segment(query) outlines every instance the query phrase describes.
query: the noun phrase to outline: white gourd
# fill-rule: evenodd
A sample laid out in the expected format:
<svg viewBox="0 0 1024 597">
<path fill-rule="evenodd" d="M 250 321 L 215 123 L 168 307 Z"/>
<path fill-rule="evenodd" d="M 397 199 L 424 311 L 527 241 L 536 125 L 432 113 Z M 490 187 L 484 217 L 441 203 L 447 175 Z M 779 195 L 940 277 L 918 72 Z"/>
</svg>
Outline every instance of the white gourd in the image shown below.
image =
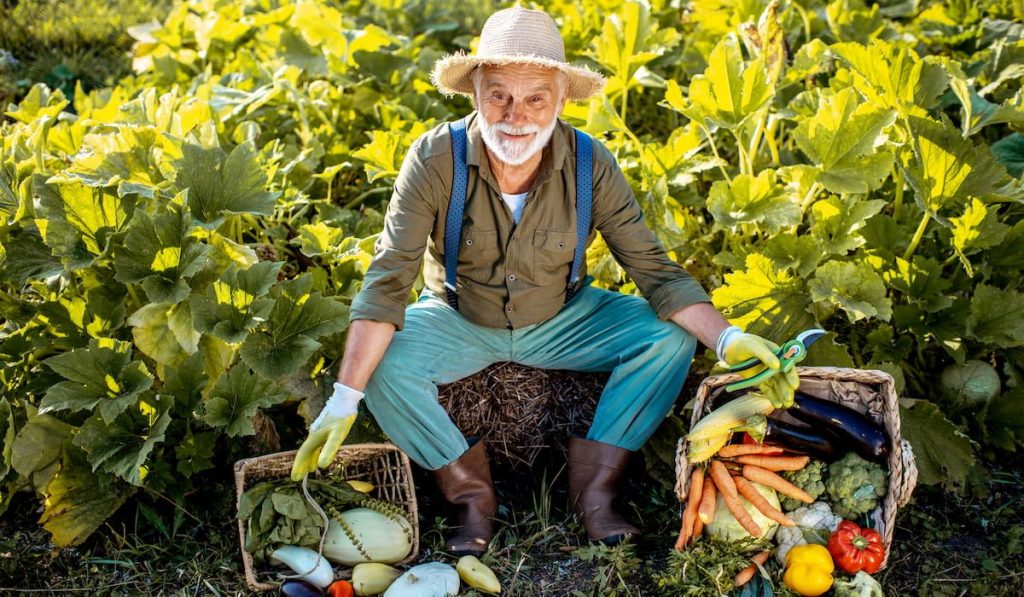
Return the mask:
<svg viewBox="0 0 1024 597">
<path fill-rule="evenodd" d="M 312 549 L 299 546 L 283 546 L 271 553 L 270 558 L 290 567 L 296 574 L 302 575 L 297 578 L 320 588 L 326 588 L 334 581 L 334 574 L 329 562 Z"/>
<path fill-rule="evenodd" d="M 412 549 L 412 528 L 408 521 L 400 516 L 394 518 L 367 508 L 356 508 L 340 513 L 336 519 L 330 521 L 324 546 L 324 556 L 332 562 L 350 566 L 365 562 L 396 563 L 408 556 Z M 348 528 L 352 534 L 352 539 L 343 526 Z"/>
<path fill-rule="evenodd" d="M 385 593 L 383 597 L 445 597 L 455 595 L 459 592 L 460 580 L 458 573 L 451 565 L 435 562 L 415 566 L 394 581 Z"/>
</svg>

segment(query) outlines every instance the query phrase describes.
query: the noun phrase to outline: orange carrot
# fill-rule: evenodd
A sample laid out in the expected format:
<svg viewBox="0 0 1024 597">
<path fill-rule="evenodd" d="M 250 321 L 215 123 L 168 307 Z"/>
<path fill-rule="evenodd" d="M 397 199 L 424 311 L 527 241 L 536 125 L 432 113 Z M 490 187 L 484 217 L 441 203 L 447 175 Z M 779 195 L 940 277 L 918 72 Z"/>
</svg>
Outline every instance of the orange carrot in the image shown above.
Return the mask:
<svg viewBox="0 0 1024 597">
<path fill-rule="evenodd" d="M 691 534 L 691 542 L 697 540 L 700 536 L 704 528 L 704 524 L 698 516 L 696 516 L 694 522 L 693 530 Z"/>
<path fill-rule="evenodd" d="M 704 482 L 704 471 L 698 468 L 693 471 L 690 481 L 687 504 L 683 514 L 680 533 L 674 548 L 678 551 L 682 550 L 688 541 L 692 532 L 695 519 L 697 515 L 697 509 L 699 505 Z"/>
<path fill-rule="evenodd" d="M 794 522 L 779 510 L 772 506 L 764 496 L 743 476 L 734 478 L 739 494 L 743 496 L 763 514 L 774 521 L 778 522 L 784 526 L 791 527 L 795 526 Z"/>
<path fill-rule="evenodd" d="M 814 499 L 811 496 L 801 489 L 775 473 L 753 465 L 744 465 L 743 470 L 743 475 L 747 480 L 759 483 L 775 489 L 785 495 L 806 503 L 813 503 Z"/>
<path fill-rule="evenodd" d="M 756 444 L 730 444 L 722 448 L 716 455 L 720 457 L 733 457 L 745 455 L 763 455 L 782 454 L 784 450 L 782 447 Z"/>
<path fill-rule="evenodd" d="M 770 471 L 793 471 L 802 469 L 808 464 L 810 460 L 808 456 L 775 456 L 753 455 L 742 455 L 735 458 L 735 461 L 744 464 L 754 465 Z"/>
<path fill-rule="evenodd" d="M 705 478 L 702 497 L 698 509 L 698 518 L 705 524 L 709 524 L 713 518 L 715 508 L 717 491 L 713 479 L 709 476 Z"/>
<path fill-rule="evenodd" d="M 711 465 L 711 475 L 727 507 L 733 514 L 739 524 L 753 536 L 757 537 L 761 536 L 761 530 L 746 510 L 739 497 L 736 486 L 725 465 L 720 460 L 712 460 Z"/>
<path fill-rule="evenodd" d="M 718 460 L 712 460 L 710 467 L 710 473 L 717 487 L 720 492 L 731 497 L 736 498 L 738 494 L 734 483 L 725 464 Z"/>
<path fill-rule="evenodd" d="M 769 551 L 763 551 L 752 558 L 752 564 L 738 573 L 734 579 L 734 586 L 738 587 L 742 586 L 751 580 L 758 569 L 758 565 L 764 565 L 770 556 L 771 552 Z"/>
</svg>

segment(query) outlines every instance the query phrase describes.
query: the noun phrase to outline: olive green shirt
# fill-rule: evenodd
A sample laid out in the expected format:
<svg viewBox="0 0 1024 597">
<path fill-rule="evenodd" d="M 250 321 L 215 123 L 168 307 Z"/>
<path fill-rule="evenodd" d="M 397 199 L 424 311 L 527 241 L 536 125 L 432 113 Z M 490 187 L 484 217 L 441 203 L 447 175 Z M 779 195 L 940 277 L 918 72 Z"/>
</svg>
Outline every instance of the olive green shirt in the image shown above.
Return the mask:
<svg viewBox="0 0 1024 597">
<path fill-rule="evenodd" d="M 528 195 L 519 225 L 515 223 L 489 165 L 476 111 L 467 127 L 468 190 L 457 270 L 457 287 L 460 313 L 474 323 L 493 328 L 519 328 L 548 320 L 563 306 L 576 243 L 576 175 L 575 136 L 572 127 L 560 120 L 543 154 L 538 175 Z M 373 260 L 351 308 L 351 320 L 366 319 L 392 323 L 401 331 L 407 302 L 425 253 L 424 284 L 438 296 L 445 297 L 444 236 L 447 210 L 454 174 L 449 128 L 445 122 L 424 134 L 412 145 L 400 169 Z M 646 227 L 640 208 L 612 154 L 596 139 L 593 143 L 593 206 L 588 246 L 600 231 L 614 257 L 623 267 L 663 321 L 685 306 L 711 300 L 697 281 L 667 255 L 653 233 Z M 586 275 L 584 262 L 580 278 Z"/>
</svg>

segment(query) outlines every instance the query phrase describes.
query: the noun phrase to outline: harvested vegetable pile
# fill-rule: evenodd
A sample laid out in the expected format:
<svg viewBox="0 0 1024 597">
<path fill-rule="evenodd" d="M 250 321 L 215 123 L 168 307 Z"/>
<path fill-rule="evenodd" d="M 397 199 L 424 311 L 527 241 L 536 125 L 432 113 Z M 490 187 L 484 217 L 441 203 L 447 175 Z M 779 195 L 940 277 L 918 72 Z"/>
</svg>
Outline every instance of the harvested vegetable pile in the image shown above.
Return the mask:
<svg viewBox="0 0 1024 597">
<path fill-rule="evenodd" d="M 498 363 L 471 377 L 439 387 L 439 399 L 461 431 L 468 436 L 477 436 L 487 440 L 490 454 L 496 458 L 524 468 L 531 468 L 542 449 L 552 446 L 563 450 L 570 434 L 585 434 L 592 421 L 597 402 L 609 375 L 602 373 L 581 373 L 535 369 L 514 363 Z"/>
<path fill-rule="evenodd" d="M 889 471 L 882 463 L 887 462 L 889 438 L 885 428 L 858 411 L 838 403 L 797 392 L 792 408 L 775 410 L 757 393 L 732 398 L 695 423 L 688 435 L 687 458 L 694 467 L 690 474 L 680 530 L 674 549 L 681 554 L 670 562 L 670 572 L 659 582 L 687 595 L 703 594 L 698 586 L 710 586 L 721 595 L 733 589 L 740 595 L 773 595 L 787 592 L 809 597 L 824 595 L 882 595 L 880 584 L 870 576 L 882 568 L 888 547 L 876 529 L 878 508 L 887 491 Z"/>
</svg>

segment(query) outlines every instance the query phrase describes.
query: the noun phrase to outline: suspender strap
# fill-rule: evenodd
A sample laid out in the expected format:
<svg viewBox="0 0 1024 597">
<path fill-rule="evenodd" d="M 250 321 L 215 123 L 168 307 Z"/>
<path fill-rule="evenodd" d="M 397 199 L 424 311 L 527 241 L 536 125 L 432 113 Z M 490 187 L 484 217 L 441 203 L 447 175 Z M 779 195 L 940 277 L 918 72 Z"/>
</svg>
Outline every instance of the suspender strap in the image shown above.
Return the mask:
<svg viewBox="0 0 1024 597">
<path fill-rule="evenodd" d="M 457 266 L 464 212 L 468 188 L 467 145 L 467 117 L 449 124 L 453 154 L 454 175 L 445 226 L 445 286 L 447 302 L 453 309 L 458 310 L 457 281 Z M 593 167 L 591 138 L 584 132 L 574 128 L 576 139 L 576 190 L 577 242 L 566 291 L 565 302 L 569 302 L 574 296 L 579 279 L 586 248 L 585 244 L 589 233 L 592 205 Z"/>
<path fill-rule="evenodd" d="M 467 147 L 466 117 L 449 124 L 453 154 L 454 175 L 445 228 L 445 285 L 447 300 L 452 309 L 458 310 L 458 300 L 456 287 L 458 254 L 460 247 L 464 211 L 468 188 Z"/>
<path fill-rule="evenodd" d="M 592 145 L 590 137 L 582 131 L 575 129 L 576 140 L 576 203 L 577 225 L 577 242 L 565 298 L 567 304 L 574 296 L 585 256 L 586 242 L 589 232 L 592 204 L 593 169 L 592 154 Z"/>
</svg>

